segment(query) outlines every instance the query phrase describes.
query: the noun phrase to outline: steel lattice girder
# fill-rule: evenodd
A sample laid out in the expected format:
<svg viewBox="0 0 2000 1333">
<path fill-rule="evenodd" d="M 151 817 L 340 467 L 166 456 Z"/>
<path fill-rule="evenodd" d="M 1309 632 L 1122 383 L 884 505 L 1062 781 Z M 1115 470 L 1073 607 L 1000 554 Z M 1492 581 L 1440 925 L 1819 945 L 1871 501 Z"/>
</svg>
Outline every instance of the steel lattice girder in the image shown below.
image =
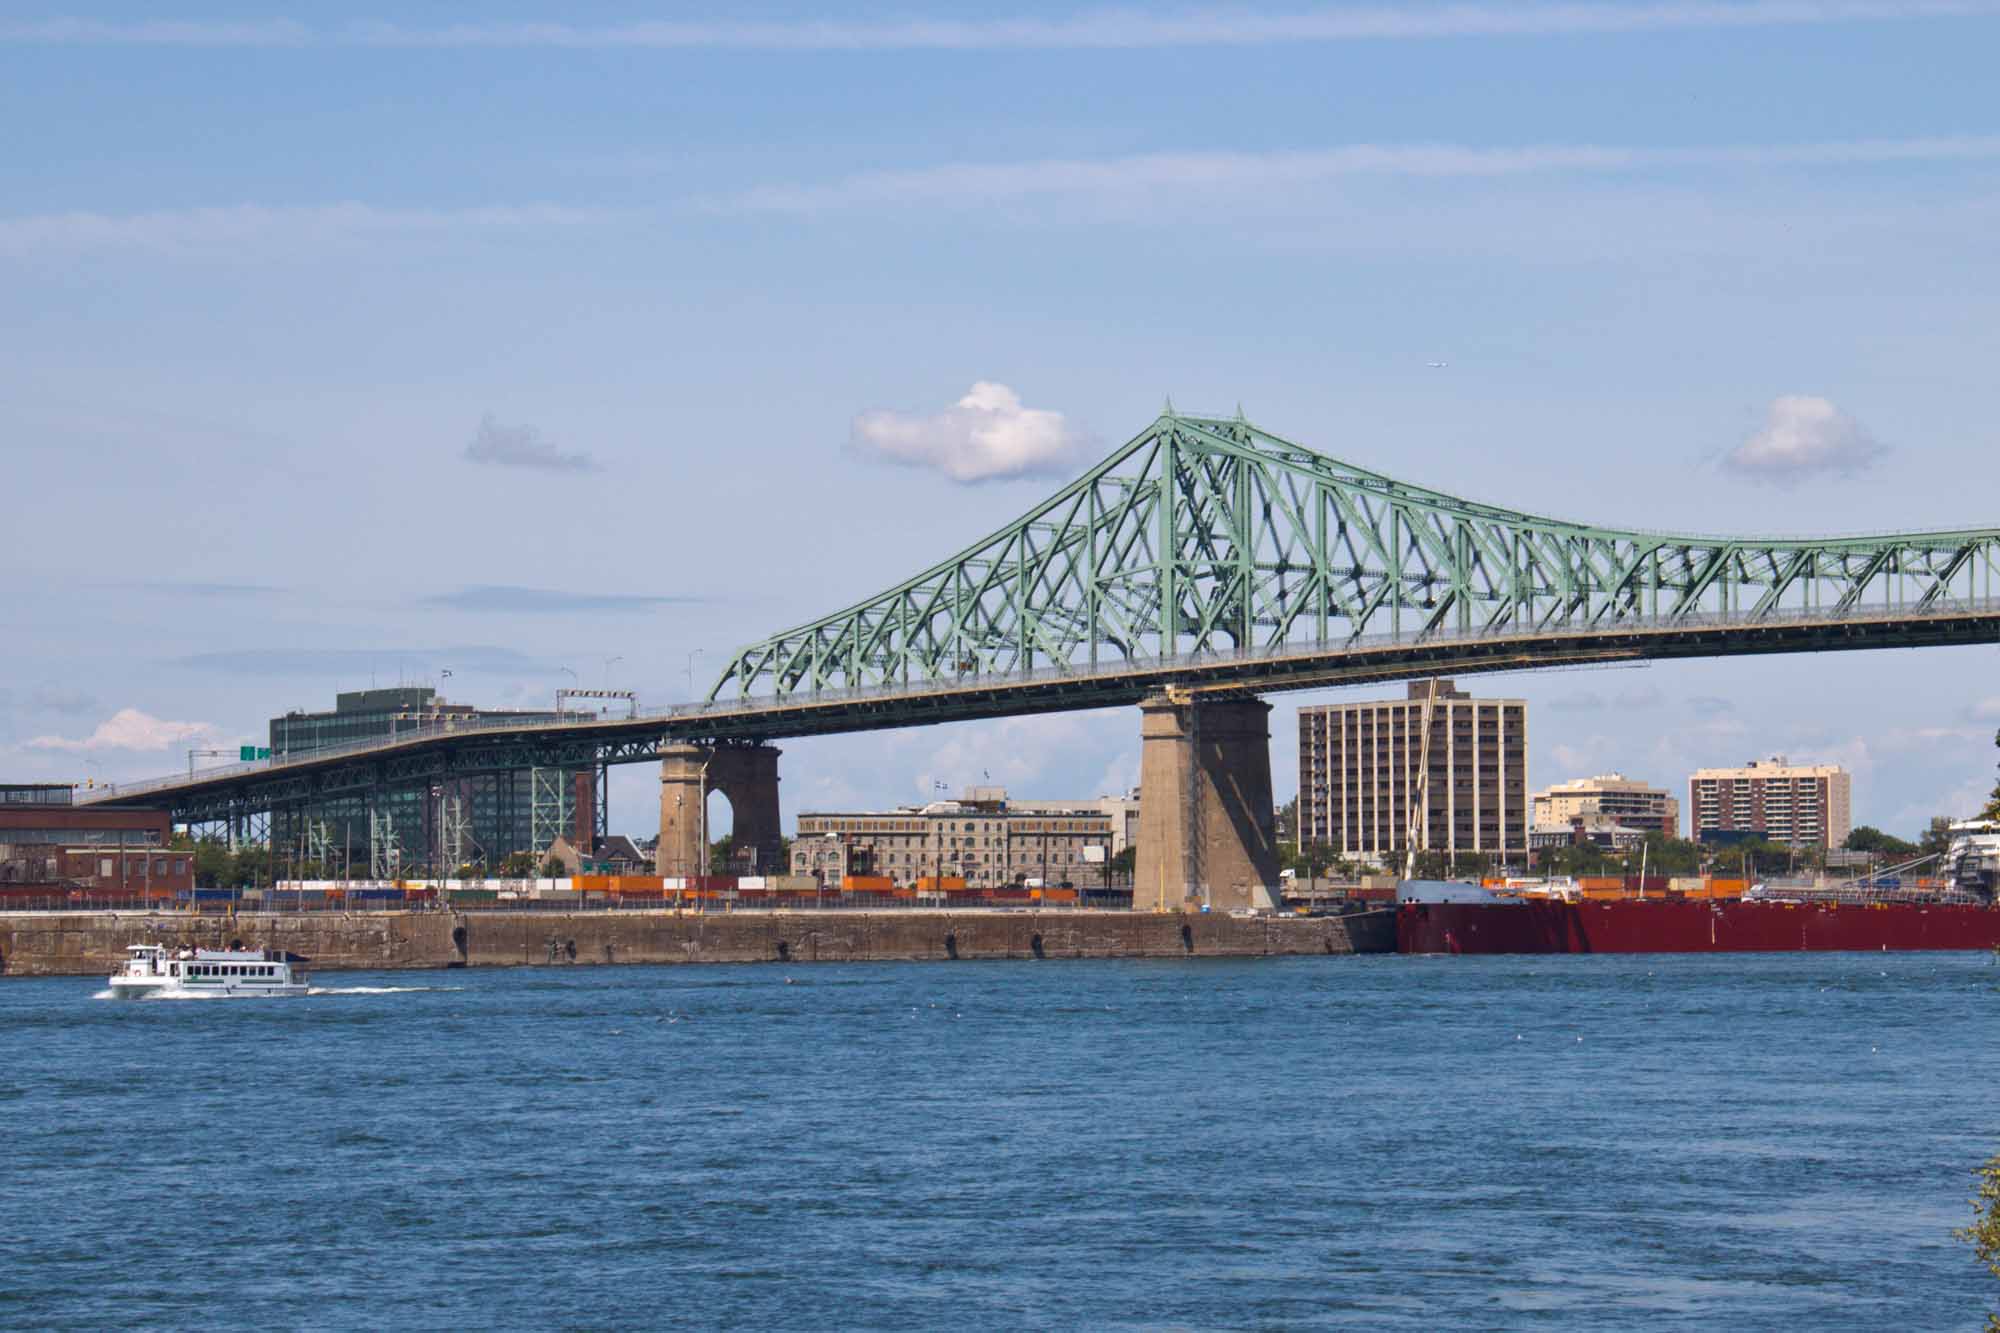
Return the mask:
<svg viewBox="0 0 2000 1333">
<path fill-rule="evenodd" d="M 1168 413 L 1079 479 L 994 535 L 879 596 L 740 650 L 708 697 L 779 700 L 837 689 L 951 687 L 1056 668 L 1083 672 L 1227 655 L 1291 654 L 1308 645 L 1338 650 L 1383 637 L 1412 644 L 1489 635 L 1691 629 L 1716 620 L 1744 630 L 1808 616 L 1823 621 L 1977 608 L 1990 617 L 2000 559 L 2000 528 L 1812 539 L 1734 538 L 1610 529 L 1525 514 L 1398 481 L 1302 448 L 1243 421 Z M 1714 651 L 1768 651 L 1747 644 Z"/>
</svg>

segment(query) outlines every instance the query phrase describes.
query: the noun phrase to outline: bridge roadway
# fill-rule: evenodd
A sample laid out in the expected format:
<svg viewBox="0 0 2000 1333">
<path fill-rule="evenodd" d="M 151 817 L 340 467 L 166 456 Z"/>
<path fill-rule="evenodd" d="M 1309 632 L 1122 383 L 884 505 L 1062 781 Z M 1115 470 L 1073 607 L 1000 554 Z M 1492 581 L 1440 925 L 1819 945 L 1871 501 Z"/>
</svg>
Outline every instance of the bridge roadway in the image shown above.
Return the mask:
<svg viewBox="0 0 2000 1333">
<path fill-rule="evenodd" d="M 1047 667 L 1024 673 L 968 675 L 954 681 L 802 693 L 780 698 L 737 698 L 644 711 L 630 718 L 596 718 L 529 725 L 440 724 L 388 739 L 78 793 L 79 805 L 167 807 L 179 823 L 221 820 L 375 790 L 414 787 L 459 777 L 529 767 L 581 767 L 657 760 L 670 744 L 727 745 L 973 719 L 1130 705 L 1169 687 L 1197 696 L 1240 698 L 1263 693 L 1453 675 L 1646 660 L 1884 648 L 2000 643 L 2000 596 L 1833 612 L 1706 614 L 1588 628 L 1369 636 L 1329 643 L 1191 654 L 1075 668 Z"/>
</svg>

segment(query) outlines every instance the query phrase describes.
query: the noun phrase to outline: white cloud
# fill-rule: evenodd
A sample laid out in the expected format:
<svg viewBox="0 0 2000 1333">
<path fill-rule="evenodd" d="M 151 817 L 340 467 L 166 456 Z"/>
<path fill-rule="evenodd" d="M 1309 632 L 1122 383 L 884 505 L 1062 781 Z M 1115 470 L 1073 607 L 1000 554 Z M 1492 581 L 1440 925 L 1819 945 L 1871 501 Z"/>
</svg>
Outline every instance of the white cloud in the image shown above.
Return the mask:
<svg viewBox="0 0 2000 1333">
<path fill-rule="evenodd" d="M 1765 426 L 1723 458 L 1723 467 L 1744 477 L 1789 486 L 1820 475 L 1850 476 L 1865 470 L 1889 451 L 1860 425 L 1823 398 L 1788 394 L 1772 401 Z"/>
<path fill-rule="evenodd" d="M 767 185 L 705 205 L 719 211 L 802 213 L 875 206 L 974 207 L 1037 198 L 1109 197 L 1202 191 L 1287 192 L 1348 178 L 1498 178 L 1566 173 L 1625 173 L 1695 168 L 1856 166 L 1895 163 L 1952 162 L 2000 158 L 2000 135 L 1809 143 L 1649 148 L 1617 145 L 1559 144 L 1483 147 L 1447 143 L 1342 145 L 1325 148 L 1260 152 L 1161 152 L 1102 159 L 1046 159 L 1007 163 L 947 163 L 932 167 L 864 172 L 828 183 Z"/>
<path fill-rule="evenodd" d="M 124 708 L 98 726 L 89 737 L 72 739 L 52 735 L 36 737 L 25 742 L 26 748 L 55 751 L 82 752 L 106 750 L 142 751 L 162 751 L 180 742 L 210 735 L 214 729 L 210 723 L 171 721 L 156 718 L 136 708 Z"/>
<path fill-rule="evenodd" d="M 935 469 L 961 484 L 1015 478 L 1067 476 L 1082 460 L 1091 442 L 1059 412 L 1024 408 L 1017 392 L 1003 384 L 979 381 L 954 406 L 932 415 L 915 415 L 886 410 L 865 411 L 853 419 L 848 449 L 859 456 L 900 465 Z"/>
<path fill-rule="evenodd" d="M 19 259 L 52 252 L 128 251 L 163 255 L 236 257 L 246 250 L 294 249 L 323 246 L 394 234 L 453 234 L 468 231 L 523 230 L 601 222 L 612 215 L 602 211 L 539 205 L 448 209 L 385 209 L 354 202 L 318 206 L 276 207 L 242 205 L 122 214 L 79 211 L 0 218 L 0 258 Z"/>
<path fill-rule="evenodd" d="M 1593 737 L 1580 746 L 1559 743 L 1550 748 L 1549 755 L 1552 762 L 1560 768 L 1576 774 L 1582 774 L 1592 769 L 1596 755 L 1604 745 L 1605 737 Z"/>
<path fill-rule="evenodd" d="M 1475 3 L 1438 5 L 1317 7 L 1270 14 L 1221 6 L 1150 15 L 1133 9 L 1095 9 L 1049 18 L 683 22 L 655 21 L 599 26 L 552 22 L 490 22 L 426 28 L 373 22 L 315 31 L 290 22 L 109 22 L 61 19 L 0 24 L 0 41 L 18 44 L 104 44 L 254 46 L 320 45 L 398 47 L 817 51 L 821 52 L 1031 50 L 1085 50 L 1640 33 L 1966 17 L 2000 13 L 1996 0 L 1656 0 L 1648 2 Z"/>
<path fill-rule="evenodd" d="M 465 448 L 463 456 L 474 463 L 562 472 L 590 472 L 598 469 L 598 464 L 586 451 L 565 451 L 543 437 L 538 429 L 530 425 L 514 426 L 502 425 L 489 415 L 483 417 L 473 439 Z"/>
<path fill-rule="evenodd" d="M 1969 710 L 1970 717 L 1977 721 L 2000 721 L 2000 696 L 1992 696 L 1974 703 Z"/>
</svg>

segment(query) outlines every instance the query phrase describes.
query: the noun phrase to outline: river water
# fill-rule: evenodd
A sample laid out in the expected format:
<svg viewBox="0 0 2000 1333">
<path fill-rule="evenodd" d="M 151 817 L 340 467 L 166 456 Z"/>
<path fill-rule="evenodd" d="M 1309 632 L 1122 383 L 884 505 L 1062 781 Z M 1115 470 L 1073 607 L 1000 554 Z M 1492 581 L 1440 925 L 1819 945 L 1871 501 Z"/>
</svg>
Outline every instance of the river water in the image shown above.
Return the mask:
<svg viewBox="0 0 2000 1333">
<path fill-rule="evenodd" d="M 1973 1328 L 2000 1289 L 1950 1231 L 1967 1220 L 1974 1165 L 2000 1149 L 2000 968 L 1977 954 L 1364 959 L 1360 958 L 494 970 L 322 975 L 323 992 L 298 1000 L 110 1002 L 90 979 L 0 983 L 0 1326 L 625 1327 L 676 1324 L 748 1327 Z"/>
</svg>

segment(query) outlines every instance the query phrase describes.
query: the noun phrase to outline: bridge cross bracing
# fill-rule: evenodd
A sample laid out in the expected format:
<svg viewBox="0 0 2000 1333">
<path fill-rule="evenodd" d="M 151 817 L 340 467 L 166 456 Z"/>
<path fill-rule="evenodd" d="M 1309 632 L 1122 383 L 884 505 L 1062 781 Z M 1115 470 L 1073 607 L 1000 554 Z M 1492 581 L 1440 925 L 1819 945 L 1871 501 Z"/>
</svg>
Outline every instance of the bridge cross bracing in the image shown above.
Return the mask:
<svg viewBox="0 0 2000 1333">
<path fill-rule="evenodd" d="M 1169 687 L 1190 698 L 1578 663 L 2000 641 L 2000 528 L 1820 538 L 1708 536 L 1598 527 L 1467 500 L 1322 455 L 1235 418 L 1168 413 L 1018 520 L 886 592 L 739 650 L 703 702 L 609 718 L 526 724 L 443 723 L 394 738 L 79 795 L 83 801 L 168 804 L 183 818 L 203 818 L 511 768 L 656 761 L 673 744 L 726 744 L 1023 713 L 1134 704 Z"/>
<path fill-rule="evenodd" d="M 1138 670 L 1174 660 L 1345 655 L 1385 642 L 1412 648 L 1502 637 L 1555 642 L 1580 635 L 1652 634 L 1660 656 L 1677 633 L 1972 615 L 1993 623 L 2000 530 L 1985 529 L 1824 538 L 1723 537 L 1607 528 L 1532 515 L 1413 485 L 1311 451 L 1238 419 L 1168 414 L 1016 522 L 889 591 L 741 650 L 726 667 L 710 698 L 788 698 L 846 688 L 912 690 L 1052 671 Z M 1748 640 L 1711 642 L 1713 651 L 1762 651 Z"/>
</svg>

